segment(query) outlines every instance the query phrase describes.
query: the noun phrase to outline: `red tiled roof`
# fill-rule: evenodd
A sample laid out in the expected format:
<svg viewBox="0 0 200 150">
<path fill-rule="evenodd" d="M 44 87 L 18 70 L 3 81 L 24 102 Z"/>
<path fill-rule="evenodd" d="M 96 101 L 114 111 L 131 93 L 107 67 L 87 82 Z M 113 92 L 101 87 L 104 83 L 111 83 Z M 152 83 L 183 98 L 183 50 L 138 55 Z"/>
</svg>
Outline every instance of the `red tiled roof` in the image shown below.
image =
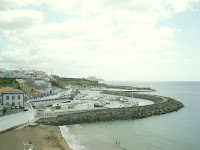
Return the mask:
<svg viewBox="0 0 200 150">
<path fill-rule="evenodd" d="M 17 70 L 11 70 L 14 72 L 18 74 L 21 74 L 21 71 Z"/>
<path fill-rule="evenodd" d="M 28 81 L 24 79 L 16 79 L 16 81 L 20 82 L 21 81 Z"/>
<path fill-rule="evenodd" d="M 5 92 L 24 92 L 22 91 L 17 89 L 9 88 L 11 87 L 8 87 L 0 89 L 0 93 Z"/>
</svg>

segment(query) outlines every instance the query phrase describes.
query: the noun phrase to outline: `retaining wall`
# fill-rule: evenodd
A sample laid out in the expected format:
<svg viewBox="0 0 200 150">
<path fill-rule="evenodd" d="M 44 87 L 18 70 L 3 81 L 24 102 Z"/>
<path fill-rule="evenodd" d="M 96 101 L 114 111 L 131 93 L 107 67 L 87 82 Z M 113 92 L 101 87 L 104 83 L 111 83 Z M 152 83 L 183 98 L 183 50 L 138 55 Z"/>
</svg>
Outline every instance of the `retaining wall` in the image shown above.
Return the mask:
<svg viewBox="0 0 200 150">
<path fill-rule="evenodd" d="M 1 131 L 17 126 L 28 122 L 29 121 L 33 120 L 35 118 L 34 115 L 34 109 L 31 110 L 22 112 L 14 114 L 9 115 L 2 117 L 0 117 L 0 131 Z"/>
</svg>

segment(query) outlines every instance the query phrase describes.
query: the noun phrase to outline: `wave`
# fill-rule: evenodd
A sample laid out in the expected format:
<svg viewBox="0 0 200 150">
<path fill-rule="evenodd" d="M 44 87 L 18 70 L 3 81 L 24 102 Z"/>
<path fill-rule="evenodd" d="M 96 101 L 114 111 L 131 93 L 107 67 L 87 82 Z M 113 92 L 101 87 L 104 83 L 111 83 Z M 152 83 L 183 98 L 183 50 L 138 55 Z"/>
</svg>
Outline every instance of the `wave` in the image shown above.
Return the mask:
<svg viewBox="0 0 200 150">
<path fill-rule="evenodd" d="M 81 145 L 77 137 L 76 136 L 71 134 L 68 127 L 66 126 L 59 126 L 60 130 L 62 135 L 69 145 L 69 147 L 73 150 L 88 150 L 82 145 Z M 80 128 L 80 125 L 76 125 L 79 126 Z"/>
</svg>

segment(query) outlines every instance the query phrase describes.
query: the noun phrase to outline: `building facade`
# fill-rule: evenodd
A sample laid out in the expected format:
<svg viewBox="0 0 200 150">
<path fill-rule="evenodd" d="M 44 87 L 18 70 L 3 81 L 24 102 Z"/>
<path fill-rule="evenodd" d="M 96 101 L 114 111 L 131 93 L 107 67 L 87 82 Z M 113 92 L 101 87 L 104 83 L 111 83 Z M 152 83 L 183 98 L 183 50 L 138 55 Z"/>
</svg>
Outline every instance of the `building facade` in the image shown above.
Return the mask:
<svg viewBox="0 0 200 150">
<path fill-rule="evenodd" d="M 2 98 L 2 104 L 4 105 L 13 106 L 24 107 L 24 93 L 23 91 L 11 88 L 3 88 L 5 89 L 1 89 L 0 91 L 3 91 L 1 92 Z"/>
<path fill-rule="evenodd" d="M 16 106 L 23 107 L 24 105 L 24 93 L 22 92 L 3 92 L 2 96 L 3 104 L 3 105 Z"/>
</svg>

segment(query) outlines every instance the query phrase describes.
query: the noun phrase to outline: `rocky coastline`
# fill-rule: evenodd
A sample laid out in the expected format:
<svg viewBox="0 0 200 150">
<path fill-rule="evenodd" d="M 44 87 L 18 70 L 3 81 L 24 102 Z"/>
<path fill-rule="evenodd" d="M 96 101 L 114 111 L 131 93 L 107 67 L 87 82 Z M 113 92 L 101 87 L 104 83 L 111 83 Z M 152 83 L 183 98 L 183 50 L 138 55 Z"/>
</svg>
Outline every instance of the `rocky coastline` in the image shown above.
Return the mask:
<svg viewBox="0 0 200 150">
<path fill-rule="evenodd" d="M 154 104 L 150 105 L 143 106 L 139 106 L 120 108 L 114 108 L 104 109 L 89 111 L 70 114 L 60 115 L 56 117 L 48 118 L 42 118 L 37 121 L 38 124 L 52 125 L 55 126 L 65 125 L 80 124 L 87 123 L 104 122 L 118 120 L 140 119 L 156 115 L 160 115 L 176 111 L 185 106 L 180 102 L 172 98 L 155 95 L 146 94 L 134 93 L 126 93 L 127 96 L 137 98 L 143 99 L 150 100 L 154 102 Z M 110 94 L 121 95 L 124 93 L 106 91 L 104 93 Z"/>
</svg>

